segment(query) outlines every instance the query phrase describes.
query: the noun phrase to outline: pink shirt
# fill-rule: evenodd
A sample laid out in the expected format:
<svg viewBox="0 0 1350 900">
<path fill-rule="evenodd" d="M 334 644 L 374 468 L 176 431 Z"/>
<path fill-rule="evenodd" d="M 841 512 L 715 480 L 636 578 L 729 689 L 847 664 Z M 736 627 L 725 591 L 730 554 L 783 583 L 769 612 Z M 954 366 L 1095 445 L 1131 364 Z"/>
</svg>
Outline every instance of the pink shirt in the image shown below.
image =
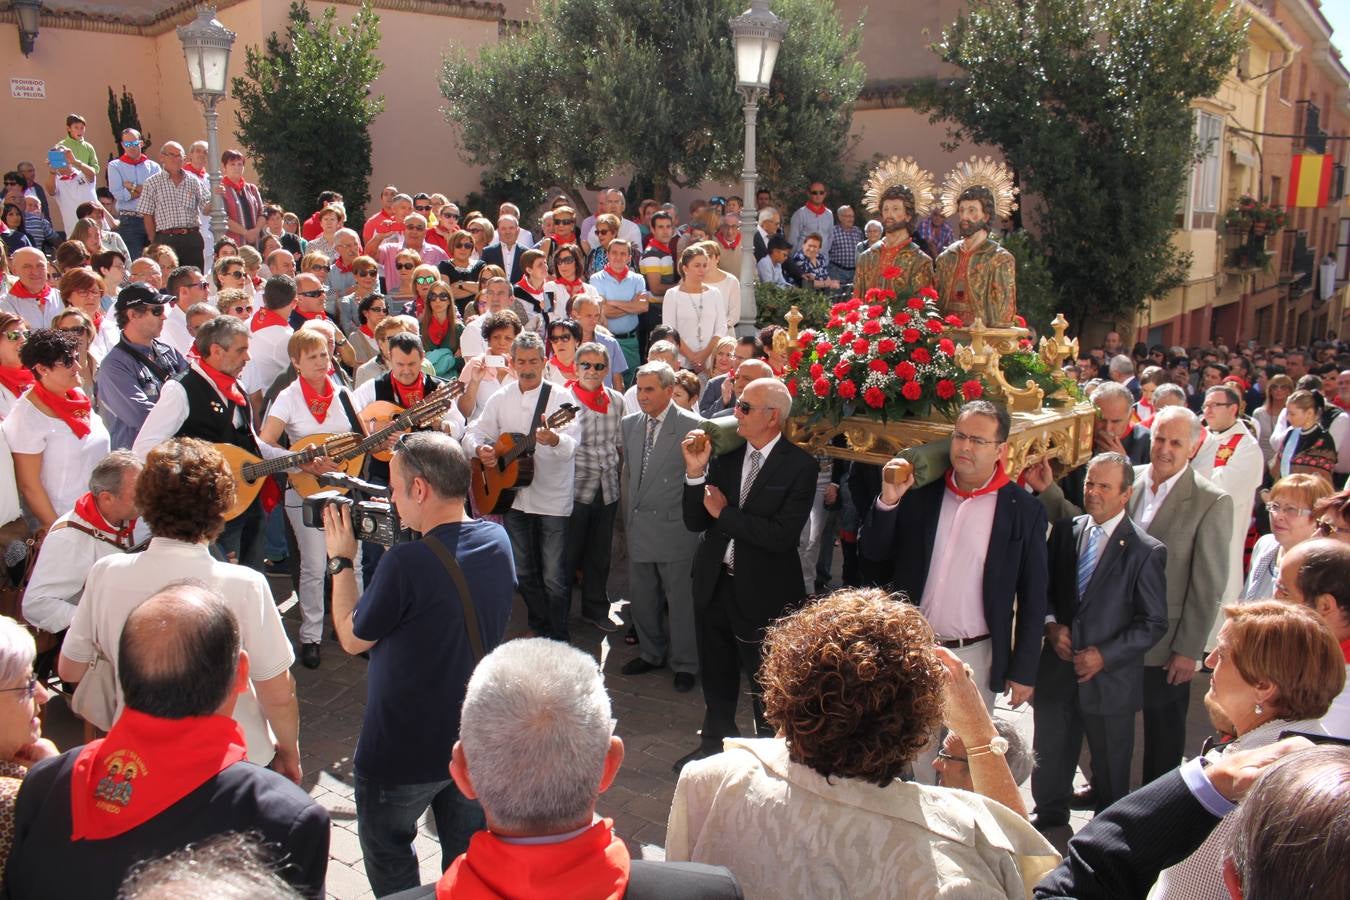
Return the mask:
<svg viewBox="0 0 1350 900">
<path fill-rule="evenodd" d="M 386 294 L 397 294 L 401 285 L 401 274 L 396 267 L 396 256 L 405 248 L 402 240 L 392 240 L 380 246 L 376 260 L 384 270 Z M 420 256 L 423 264 L 435 267 L 441 262 L 450 259 L 445 251 L 434 244 L 424 241 L 422 247 L 416 251 Z"/>
<path fill-rule="evenodd" d="M 997 490 L 964 500 L 947 488 L 944 492 L 928 573 L 919 607 L 939 639 L 974 638 L 989 634 L 983 607 L 983 575 L 997 503 Z"/>
</svg>

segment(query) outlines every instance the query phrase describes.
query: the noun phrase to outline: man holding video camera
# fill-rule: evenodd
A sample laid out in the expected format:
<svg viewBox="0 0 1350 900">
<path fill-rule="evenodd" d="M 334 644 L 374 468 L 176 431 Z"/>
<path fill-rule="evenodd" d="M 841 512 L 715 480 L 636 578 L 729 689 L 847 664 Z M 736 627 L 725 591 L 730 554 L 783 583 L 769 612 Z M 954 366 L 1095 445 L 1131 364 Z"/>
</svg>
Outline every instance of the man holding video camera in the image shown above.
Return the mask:
<svg viewBox="0 0 1350 900">
<path fill-rule="evenodd" d="M 390 467 L 391 500 L 404 526 L 423 535 L 420 540 L 397 543 L 388 550 L 359 600 L 353 565 L 356 547 L 349 504 L 327 503 L 323 513 L 332 589 L 333 621 L 342 647 L 349 655 L 369 651 L 368 692 L 363 724 L 354 759 L 358 832 L 370 885 L 378 897 L 418 885 L 418 858 L 412 846 L 420 817 L 429 805 L 436 819 L 444 869 L 467 848 L 471 836 L 486 826 L 480 805 L 462 795 L 449 778 L 447 763 L 459 732 L 459 714 L 468 680 L 477 661 L 503 639 L 516 586 L 512 549 L 505 530 L 496 523 L 470 518 L 465 509 L 470 469 L 459 443 L 444 433 L 420 432 L 405 435 L 395 443 Z"/>
</svg>

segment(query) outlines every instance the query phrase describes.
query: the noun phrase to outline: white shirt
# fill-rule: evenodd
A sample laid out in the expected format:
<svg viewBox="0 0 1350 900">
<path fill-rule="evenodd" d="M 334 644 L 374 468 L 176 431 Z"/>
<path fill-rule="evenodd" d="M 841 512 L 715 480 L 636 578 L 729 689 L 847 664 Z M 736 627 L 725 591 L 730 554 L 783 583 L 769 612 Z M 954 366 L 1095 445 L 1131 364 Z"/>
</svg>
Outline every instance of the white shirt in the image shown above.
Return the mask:
<svg viewBox="0 0 1350 900">
<path fill-rule="evenodd" d="M 676 328 L 684 344 L 696 351 L 700 351 L 716 338 L 729 335 L 730 331 L 727 325 L 726 297 L 720 289 L 706 284 L 700 294 L 688 293 L 678 287 L 671 287 L 665 295 L 662 304 L 662 323 Z"/>
<path fill-rule="evenodd" d="M 99 416 L 91 412 L 88 421 L 90 433 L 79 439 L 64 421 L 46 415 L 33 405 L 29 394 L 25 394 L 1 425 L 12 453 L 37 454 L 42 455 L 40 481 L 55 514 L 59 516 L 73 509 L 75 503 L 88 489 L 88 482 L 94 468 L 110 451 L 110 435 Z"/>
<path fill-rule="evenodd" d="M 640 256 L 642 249 L 642 243 L 640 227 L 636 223 L 621 217 L 618 237 L 625 240 L 629 241 L 634 257 Z M 589 227 L 583 234 L 583 239 L 589 247 L 594 248 L 600 243 L 594 225 L 595 219 L 591 217 Z"/>
<path fill-rule="evenodd" d="M 293 443 L 316 434 L 338 434 L 351 431 L 352 427 L 341 401 L 341 395 L 346 393 L 346 388 L 334 384 L 330 403 L 322 422 L 315 419 L 306 402 L 299 377 L 277 395 L 267 414 L 268 419 L 274 418 L 282 422 L 287 438 Z M 353 400 L 354 407 L 359 412 L 362 406 Z"/>
<path fill-rule="evenodd" d="M 740 320 L 741 312 L 741 292 L 739 279 L 734 275 L 726 272 L 726 277 L 715 283 L 706 281 L 707 285 L 716 289 L 722 294 L 727 316 L 727 332 L 729 336 L 735 334 L 735 329 Z"/>
<path fill-rule="evenodd" d="M 44 540 L 22 602 L 23 617 L 31 625 L 47 632 L 56 633 L 69 628 L 92 565 L 104 557 L 122 553 L 120 549 L 108 540 L 97 539 L 75 528 L 54 526 Z M 56 526 L 73 519 L 83 527 L 99 529 L 72 511 L 57 518 Z M 138 530 L 146 530 L 143 525 L 138 525 Z"/>
<path fill-rule="evenodd" d="M 739 484 L 743 493 L 751 470 L 751 453 L 757 449 L 747 443 L 743 458 Z M 762 475 L 763 467 L 767 462 L 770 454 L 781 438 L 781 434 L 777 434 L 757 451 L 761 454 L 760 465 L 760 473 L 756 477 L 756 482 Z M 722 559 L 723 564 L 731 566 L 733 557 L 733 541 L 729 541 Z M 706 482 L 706 473 L 696 478 L 686 478 L 686 485 L 700 485 Z M 669 404 L 658 418 L 662 425 L 670 408 Z M 639 449 L 635 457 L 640 467 L 641 449 Z M 655 436 L 659 437 L 660 425 Z M 645 421 L 643 438 L 645 442 Z M 738 496 L 736 506 L 740 505 Z M 727 498 L 729 505 L 732 498 Z M 753 483 L 749 488 L 753 490 Z"/>
<path fill-rule="evenodd" d="M 523 513 L 554 516 L 570 516 L 573 501 L 574 459 L 577 443 L 577 420 L 573 420 L 558 430 L 559 442 L 554 448 L 538 442 L 535 451 L 535 471 L 532 483 L 517 492 L 512 508 Z M 519 382 L 513 382 L 493 395 L 465 432 L 463 446 L 466 453 L 472 457 L 480 446 L 495 444 L 502 433 L 511 432 L 532 435 L 540 423 L 531 420 L 538 401 L 540 387 L 522 393 Z M 563 402 L 575 399 L 558 385 L 552 385 L 545 412 L 548 416 L 557 411 Z"/>
<path fill-rule="evenodd" d="M 53 191 L 49 192 L 49 197 L 56 201 L 61 214 L 63 229 L 68 235 L 79 220 L 76 211 L 81 204 L 86 202 L 98 204 L 95 181 L 88 180 L 77 169 L 72 169 L 73 178 L 56 177 Z"/>
<path fill-rule="evenodd" d="M 115 314 L 105 314 L 101 325 L 94 339 L 90 344 L 89 351 L 97 363 L 101 364 L 104 358 L 121 340 L 121 330 L 117 327 Z"/>
<path fill-rule="evenodd" d="M 9 522 L 21 516 L 20 499 L 13 467 L 11 453 L 4 430 L 0 426 L 0 521 Z M 0 395 L 8 396 L 8 391 L 0 387 Z"/>
<path fill-rule="evenodd" d="M 19 316 L 26 322 L 31 330 L 36 330 L 53 327 L 54 320 L 66 310 L 58 289 L 52 287 L 45 303 L 40 304 L 37 300 L 16 296 L 11 289 L 0 301 L 0 310 L 7 311 Z"/>
<path fill-rule="evenodd" d="M 182 427 L 189 414 L 189 402 L 185 389 L 177 379 L 171 379 L 163 385 L 159 399 L 146 418 L 131 449 L 142 460 L 159 444 L 174 437 Z M 196 362 L 190 366 L 209 383 L 223 402 L 233 410 L 233 423 L 237 428 L 245 422 L 243 410 L 222 394 L 212 381 L 202 373 Z M 263 459 L 277 458 L 287 453 L 263 442 L 257 441 Z"/>
<path fill-rule="evenodd" d="M 159 339 L 175 349 L 186 358 L 194 342 L 193 338 L 189 332 L 186 314 L 177 303 L 171 303 L 165 306 L 164 315 L 164 322 Z M 252 343 L 250 349 L 252 355 Z"/>
<path fill-rule="evenodd" d="M 460 357 L 466 361 L 471 357 L 486 354 L 487 347 L 485 339 L 482 333 L 482 326 L 487 316 L 484 314 L 465 324 L 460 337 Z"/>
<path fill-rule="evenodd" d="M 129 615 L 152 594 L 171 583 L 189 578 L 202 581 L 219 593 L 238 621 L 242 648 L 248 653 L 251 683 L 247 692 L 238 696 L 233 716 L 245 733 L 249 761 L 265 766 L 275 755 L 275 738 L 262 712 L 252 685 L 277 677 L 289 669 L 295 658 L 265 576 L 247 567 L 213 560 L 206 546 L 156 536 L 143 554 L 113 554 L 94 564 L 61 652 L 74 662 L 89 663 L 96 659 L 96 646 L 116 667 L 120 634 Z M 123 703 L 119 684 L 117 690 L 118 713 Z"/>
<path fill-rule="evenodd" d="M 239 380 L 241 387 L 247 395 L 266 392 L 279 375 L 290 365 L 288 343 L 295 331 L 288 325 L 272 325 L 250 333 L 249 346 L 249 360 L 242 372 Z M 164 328 L 167 333 L 168 327 L 167 320 Z"/>
<path fill-rule="evenodd" d="M 1136 521 L 1141 529 L 1147 530 L 1151 524 L 1159 509 L 1186 469 L 1186 466 L 1160 485 L 1155 492 L 1153 485 L 1152 465 L 1146 470 L 1141 488 L 1144 496 Z"/>
<path fill-rule="evenodd" d="M 465 426 L 465 418 L 459 410 L 456 402 L 452 402 L 449 408 L 436 427 L 458 440 L 463 434 Z M 384 373 L 377 377 L 363 382 L 352 394 L 353 405 L 358 414 L 376 400 L 375 390 L 376 382 Z M 338 431 L 348 431 L 350 427 L 345 416 L 342 416 L 343 425 Z M 301 412 L 308 416 L 308 411 L 301 399 L 298 405 Z M 334 411 L 330 406 L 330 419 Z M 268 415 L 277 415 L 274 411 Z"/>
</svg>

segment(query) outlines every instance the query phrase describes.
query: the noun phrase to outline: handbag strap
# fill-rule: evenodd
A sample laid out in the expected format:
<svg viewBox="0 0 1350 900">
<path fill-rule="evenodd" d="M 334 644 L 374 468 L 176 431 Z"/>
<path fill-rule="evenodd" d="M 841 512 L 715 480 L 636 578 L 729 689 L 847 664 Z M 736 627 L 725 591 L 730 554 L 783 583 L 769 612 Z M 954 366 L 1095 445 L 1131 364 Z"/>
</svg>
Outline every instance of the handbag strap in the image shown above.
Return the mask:
<svg viewBox="0 0 1350 900">
<path fill-rule="evenodd" d="M 433 551 L 447 571 L 455 585 L 461 601 L 466 629 L 476 665 L 486 655 L 479 627 L 478 619 L 464 574 L 457 561 L 440 539 L 434 535 L 428 534 L 423 537 L 422 542 Z"/>
</svg>

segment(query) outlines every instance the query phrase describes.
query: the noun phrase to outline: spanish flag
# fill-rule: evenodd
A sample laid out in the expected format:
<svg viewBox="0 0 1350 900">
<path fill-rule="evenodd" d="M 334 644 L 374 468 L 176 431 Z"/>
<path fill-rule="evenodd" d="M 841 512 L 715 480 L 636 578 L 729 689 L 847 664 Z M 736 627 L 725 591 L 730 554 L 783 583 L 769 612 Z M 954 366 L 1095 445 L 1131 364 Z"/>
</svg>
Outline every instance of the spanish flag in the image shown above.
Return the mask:
<svg viewBox="0 0 1350 900">
<path fill-rule="evenodd" d="M 1297 154 L 1292 157 L 1287 204 L 1288 208 L 1322 208 L 1327 205 L 1333 171 L 1333 160 L 1329 155 L 1309 154 Z"/>
</svg>

